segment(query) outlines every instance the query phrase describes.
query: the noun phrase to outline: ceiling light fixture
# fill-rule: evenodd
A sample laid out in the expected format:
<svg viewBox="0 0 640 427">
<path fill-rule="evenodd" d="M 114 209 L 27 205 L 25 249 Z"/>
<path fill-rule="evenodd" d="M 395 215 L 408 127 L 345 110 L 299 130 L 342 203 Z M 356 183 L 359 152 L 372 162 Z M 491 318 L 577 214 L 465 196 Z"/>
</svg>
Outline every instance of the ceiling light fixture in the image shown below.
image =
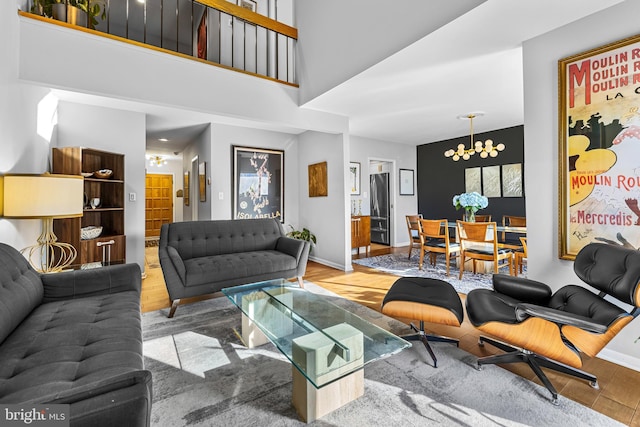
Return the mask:
<svg viewBox="0 0 640 427">
<path fill-rule="evenodd" d="M 166 158 L 162 156 L 158 155 L 148 155 L 147 158 L 149 161 L 150 166 L 153 166 L 160 167 L 166 164 L 167 164 Z"/>
<path fill-rule="evenodd" d="M 484 143 L 484 147 L 482 141 L 476 141 L 474 145 L 473 120 L 475 118 L 484 115 L 484 113 L 477 112 L 458 116 L 457 119 L 469 119 L 470 125 L 470 138 L 471 148 L 465 150 L 465 145 L 461 143 L 458 145 L 457 150 L 449 149 L 444 153 L 445 157 L 451 157 L 454 161 L 458 161 L 461 157 L 464 160 L 469 160 L 472 155 L 479 152 L 481 158 L 493 157 L 497 157 L 498 154 L 505 149 L 505 145 L 501 143 L 495 146 L 494 147 L 492 139 L 487 139 Z"/>
<path fill-rule="evenodd" d="M 168 139 L 166 138 L 159 138 L 158 140 L 161 142 L 168 142 Z"/>
</svg>

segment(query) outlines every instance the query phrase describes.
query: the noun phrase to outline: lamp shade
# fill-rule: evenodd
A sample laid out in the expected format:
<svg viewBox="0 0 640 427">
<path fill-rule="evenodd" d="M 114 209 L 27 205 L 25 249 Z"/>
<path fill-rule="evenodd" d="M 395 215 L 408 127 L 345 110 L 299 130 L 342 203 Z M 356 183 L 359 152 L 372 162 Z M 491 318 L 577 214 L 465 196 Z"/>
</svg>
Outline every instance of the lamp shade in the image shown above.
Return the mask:
<svg viewBox="0 0 640 427">
<path fill-rule="evenodd" d="M 0 178 L 0 215 L 7 218 L 61 218 L 82 216 L 83 204 L 84 181 L 82 176 L 54 174 L 45 174 L 43 175 L 6 175 Z"/>
</svg>

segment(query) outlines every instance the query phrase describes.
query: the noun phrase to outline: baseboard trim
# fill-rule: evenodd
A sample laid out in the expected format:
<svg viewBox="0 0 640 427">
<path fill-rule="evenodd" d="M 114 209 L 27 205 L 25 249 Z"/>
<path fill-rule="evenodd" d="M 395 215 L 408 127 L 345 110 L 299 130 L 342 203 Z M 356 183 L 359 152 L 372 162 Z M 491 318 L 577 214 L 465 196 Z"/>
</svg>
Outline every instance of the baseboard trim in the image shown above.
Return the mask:
<svg viewBox="0 0 640 427">
<path fill-rule="evenodd" d="M 597 357 L 608 361 L 640 372 L 640 358 L 635 357 L 605 348 L 599 353 L 598 353 Z"/>
<path fill-rule="evenodd" d="M 330 261 L 320 258 L 313 256 L 309 256 L 309 260 L 337 269 L 343 271 L 352 271 L 353 269 L 351 265 L 350 264 L 347 266 L 335 263 L 335 262 Z"/>
</svg>

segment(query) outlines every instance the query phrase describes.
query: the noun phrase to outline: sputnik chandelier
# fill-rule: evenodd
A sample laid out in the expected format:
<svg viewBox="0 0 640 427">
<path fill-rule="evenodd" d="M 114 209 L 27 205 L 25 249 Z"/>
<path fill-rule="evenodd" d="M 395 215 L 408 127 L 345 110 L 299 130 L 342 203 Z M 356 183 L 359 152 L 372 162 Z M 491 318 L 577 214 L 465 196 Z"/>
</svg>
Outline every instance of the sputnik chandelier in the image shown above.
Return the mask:
<svg viewBox="0 0 640 427">
<path fill-rule="evenodd" d="M 471 148 L 465 150 L 465 145 L 461 143 L 458 145 L 457 150 L 449 149 L 444 153 L 445 157 L 451 157 L 454 161 L 458 161 L 461 157 L 464 160 L 469 160 L 472 155 L 479 153 L 481 158 L 493 157 L 497 157 L 498 154 L 505 149 L 505 145 L 501 143 L 494 146 L 492 139 L 487 139 L 484 144 L 480 141 L 476 141 L 474 145 L 473 120 L 475 118 L 484 115 L 484 113 L 477 112 L 458 116 L 457 119 L 469 119 L 470 125 L 470 138 Z"/>
</svg>

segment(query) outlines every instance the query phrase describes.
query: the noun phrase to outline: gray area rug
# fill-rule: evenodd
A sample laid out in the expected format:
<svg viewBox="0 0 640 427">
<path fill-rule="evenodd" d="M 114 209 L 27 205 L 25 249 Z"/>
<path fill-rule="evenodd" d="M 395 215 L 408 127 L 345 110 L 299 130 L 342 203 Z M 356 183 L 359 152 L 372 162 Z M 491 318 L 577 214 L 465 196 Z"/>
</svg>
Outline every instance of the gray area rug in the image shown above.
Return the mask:
<svg viewBox="0 0 640 427">
<path fill-rule="evenodd" d="M 435 267 L 429 264 L 426 256 L 422 270 L 418 270 L 419 260 L 419 252 L 414 250 L 410 259 L 404 254 L 391 254 L 352 260 L 353 263 L 372 268 L 391 274 L 404 277 L 425 277 L 438 279 L 446 281 L 452 284 L 457 292 L 466 294 L 471 290 L 477 288 L 492 288 L 491 280 L 492 274 L 488 274 L 474 273 L 470 271 L 465 271 L 462 280 L 458 280 L 459 270 L 455 265 L 455 261 L 450 261 L 450 275 L 446 276 L 446 268 L 444 256 L 438 256 Z M 508 274 L 508 269 L 501 269 L 500 273 Z M 526 277 L 526 266 L 523 272 L 522 277 Z"/>
<path fill-rule="evenodd" d="M 153 404 L 151 422 L 153 426 L 303 426 L 291 404 L 292 390 L 291 365 L 275 347 L 269 344 L 253 349 L 246 349 L 234 332 L 234 328 L 240 331 L 241 313 L 224 297 L 179 307 L 173 320 L 166 317 L 168 309 L 143 314 L 145 366 L 153 372 Z M 561 396 L 558 406 L 551 405 L 546 389 L 496 366 L 487 366 L 481 372 L 474 369 L 475 357 L 451 344 L 433 343 L 440 365 L 435 370 L 422 344 L 418 344 L 397 354 L 368 364 L 365 368 L 365 392 L 364 396 L 312 423 L 318 426 L 387 426 L 391 425 L 416 426 L 432 425 L 455 426 L 622 426 L 618 422 Z M 406 325 L 309 283 L 307 289 L 326 295 L 331 301 L 397 334 L 409 332 Z"/>
</svg>

